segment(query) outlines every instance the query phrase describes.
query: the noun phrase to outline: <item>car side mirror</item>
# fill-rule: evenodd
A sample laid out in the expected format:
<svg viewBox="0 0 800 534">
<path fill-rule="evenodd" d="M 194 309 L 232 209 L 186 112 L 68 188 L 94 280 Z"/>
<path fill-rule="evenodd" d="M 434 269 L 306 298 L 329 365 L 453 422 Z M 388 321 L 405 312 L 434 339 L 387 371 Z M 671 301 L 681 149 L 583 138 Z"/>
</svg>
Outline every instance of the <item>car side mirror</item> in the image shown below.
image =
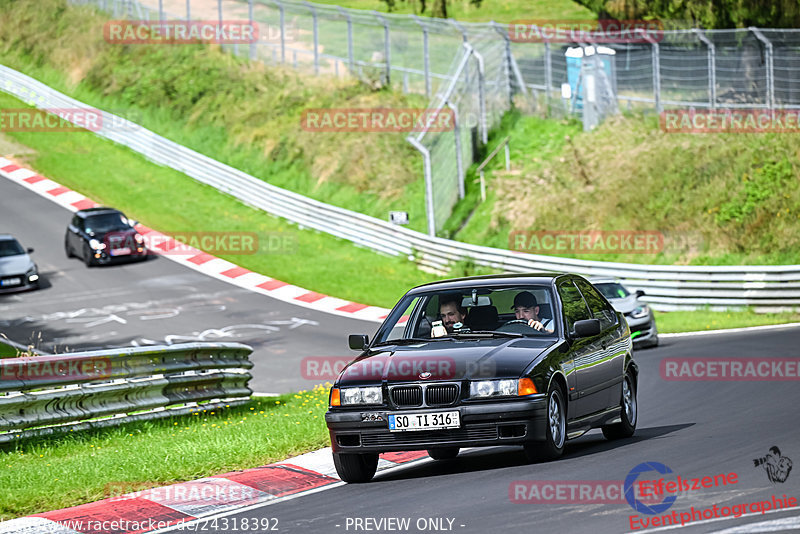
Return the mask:
<svg viewBox="0 0 800 534">
<path fill-rule="evenodd" d="M 34 249 L 32 248 L 28 248 L 27 251 L 28 255 L 29 254 L 34 252 Z"/>
<path fill-rule="evenodd" d="M 365 350 L 369 344 L 369 340 L 368 335 L 358 334 L 352 334 L 348 336 L 349 348 L 353 350 Z"/>
<path fill-rule="evenodd" d="M 599 335 L 601 331 L 600 322 L 598 319 L 587 319 L 574 322 L 574 333 L 576 338 L 589 337 Z"/>
<path fill-rule="evenodd" d="M 638 298 L 644 296 L 645 296 L 645 292 L 642 290 L 637 290 L 635 293 L 636 297 Z"/>
</svg>

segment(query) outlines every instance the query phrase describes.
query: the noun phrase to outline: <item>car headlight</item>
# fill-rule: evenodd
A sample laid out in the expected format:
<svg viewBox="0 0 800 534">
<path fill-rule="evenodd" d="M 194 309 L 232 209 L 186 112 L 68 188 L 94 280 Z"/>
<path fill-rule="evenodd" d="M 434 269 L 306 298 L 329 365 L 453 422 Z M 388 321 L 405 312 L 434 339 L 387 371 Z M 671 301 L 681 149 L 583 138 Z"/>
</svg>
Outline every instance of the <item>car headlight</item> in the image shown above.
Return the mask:
<svg viewBox="0 0 800 534">
<path fill-rule="evenodd" d="M 501 396 L 515 396 L 518 392 L 518 380 L 512 379 L 505 379 L 501 380 L 492 380 L 474 381 L 470 383 L 470 397 L 475 398 L 485 398 Z"/>
<path fill-rule="evenodd" d="M 340 390 L 341 406 L 355 405 L 383 404 L 382 389 L 379 385 L 378 387 L 366 387 L 344 388 Z"/>
<path fill-rule="evenodd" d="M 639 319 L 640 318 L 645 317 L 650 313 L 649 306 L 644 305 L 636 308 L 631 312 L 631 317 L 635 319 Z"/>
<path fill-rule="evenodd" d="M 91 239 L 89 242 L 90 247 L 95 250 L 102 250 L 106 248 L 106 244 L 102 243 L 96 239 Z"/>
<path fill-rule="evenodd" d="M 144 243 L 144 239 L 142 235 L 137 233 L 135 235 L 134 233 L 134 238 L 137 243 L 140 244 Z"/>
<path fill-rule="evenodd" d="M 35 282 L 39 280 L 39 276 L 36 267 L 30 269 L 26 274 L 27 279 L 30 283 Z"/>
</svg>

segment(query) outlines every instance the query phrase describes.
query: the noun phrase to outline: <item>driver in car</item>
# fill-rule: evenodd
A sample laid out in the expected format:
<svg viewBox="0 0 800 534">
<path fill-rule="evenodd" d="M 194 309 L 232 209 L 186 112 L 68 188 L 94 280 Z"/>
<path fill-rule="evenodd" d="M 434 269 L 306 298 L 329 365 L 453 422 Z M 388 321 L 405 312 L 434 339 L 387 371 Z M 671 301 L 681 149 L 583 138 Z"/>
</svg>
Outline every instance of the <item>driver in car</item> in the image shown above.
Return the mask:
<svg viewBox="0 0 800 534">
<path fill-rule="evenodd" d="M 440 316 L 447 333 L 453 333 L 455 324 L 463 323 L 467 315 L 467 311 L 462 305 L 461 296 L 457 294 L 452 295 L 445 295 L 440 298 Z"/>
<path fill-rule="evenodd" d="M 554 330 L 552 319 L 540 319 L 538 314 L 540 309 L 537 303 L 535 296 L 529 291 L 522 291 L 515 296 L 512 308 L 515 312 L 516 320 L 525 320 L 530 327 L 538 331 L 545 331 L 551 334 Z"/>
</svg>

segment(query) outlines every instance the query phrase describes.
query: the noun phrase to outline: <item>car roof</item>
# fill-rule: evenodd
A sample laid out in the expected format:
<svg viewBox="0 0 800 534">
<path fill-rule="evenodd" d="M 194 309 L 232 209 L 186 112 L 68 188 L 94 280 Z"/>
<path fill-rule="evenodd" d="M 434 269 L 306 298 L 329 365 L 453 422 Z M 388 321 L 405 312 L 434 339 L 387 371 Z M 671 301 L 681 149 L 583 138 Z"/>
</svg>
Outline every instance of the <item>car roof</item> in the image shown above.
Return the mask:
<svg viewBox="0 0 800 534">
<path fill-rule="evenodd" d="M 435 290 L 440 290 L 444 291 L 461 289 L 466 287 L 487 286 L 495 284 L 510 285 L 519 285 L 535 283 L 542 284 L 551 284 L 558 278 L 564 276 L 569 276 L 569 273 L 537 272 L 539 273 L 508 274 L 488 275 L 458 278 L 433 282 L 414 287 L 409 293 L 414 293 Z"/>
<path fill-rule="evenodd" d="M 0 234 L 0 240 L 16 240 L 16 238 L 10 234 Z"/>
<path fill-rule="evenodd" d="M 76 215 L 84 217 L 97 214 L 110 213 L 121 214 L 121 211 L 113 208 L 107 207 L 94 207 L 92 208 L 87 208 L 76 212 Z"/>
</svg>

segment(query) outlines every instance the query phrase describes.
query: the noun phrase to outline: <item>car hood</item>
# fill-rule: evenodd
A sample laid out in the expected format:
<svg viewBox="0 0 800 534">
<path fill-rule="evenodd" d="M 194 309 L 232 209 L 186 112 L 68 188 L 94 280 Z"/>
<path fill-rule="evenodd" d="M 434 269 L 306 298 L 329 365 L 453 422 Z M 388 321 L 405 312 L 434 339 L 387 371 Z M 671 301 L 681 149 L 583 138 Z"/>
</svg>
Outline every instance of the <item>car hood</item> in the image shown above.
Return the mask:
<svg viewBox="0 0 800 534">
<path fill-rule="evenodd" d="M 402 346 L 386 345 L 361 356 L 344 369 L 338 380 L 339 386 L 356 385 L 368 383 L 417 381 L 422 380 L 452 380 L 519 377 L 532 362 L 558 340 L 551 338 L 546 339 L 528 338 L 511 339 L 507 338 L 491 338 L 478 340 L 434 341 Z"/>
<path fill-rule="evenodd" d="M 628 314 L 636 308 L 643 305 L 641 302 L 639 302 L 635 294 L 631 294 L 624 298 L 609 299 L 609 302 L 613 305 L 614 309 L 624 314 Z"/>
<path fill-rule="evenodd" d="M 105 241 L 109 239 L 118 240 L 123 241 L 129 237 L 131 237 L 137 233 L 135 229 L 130 228 L 128 229 L 116 230 L 112 230 L 104 232 L 97 232 L 97 231 L 87 234 L 91 237 L 100 241 Z"/>
<path fill-rule="evenodd" d="M 8 256 L 0 258 L 0 276 L 25 274 L 29 270 L 34 267 L 34 264 L 30 257 L 26 254 L 20 254 L 12 256 Z"/>
</svg>

